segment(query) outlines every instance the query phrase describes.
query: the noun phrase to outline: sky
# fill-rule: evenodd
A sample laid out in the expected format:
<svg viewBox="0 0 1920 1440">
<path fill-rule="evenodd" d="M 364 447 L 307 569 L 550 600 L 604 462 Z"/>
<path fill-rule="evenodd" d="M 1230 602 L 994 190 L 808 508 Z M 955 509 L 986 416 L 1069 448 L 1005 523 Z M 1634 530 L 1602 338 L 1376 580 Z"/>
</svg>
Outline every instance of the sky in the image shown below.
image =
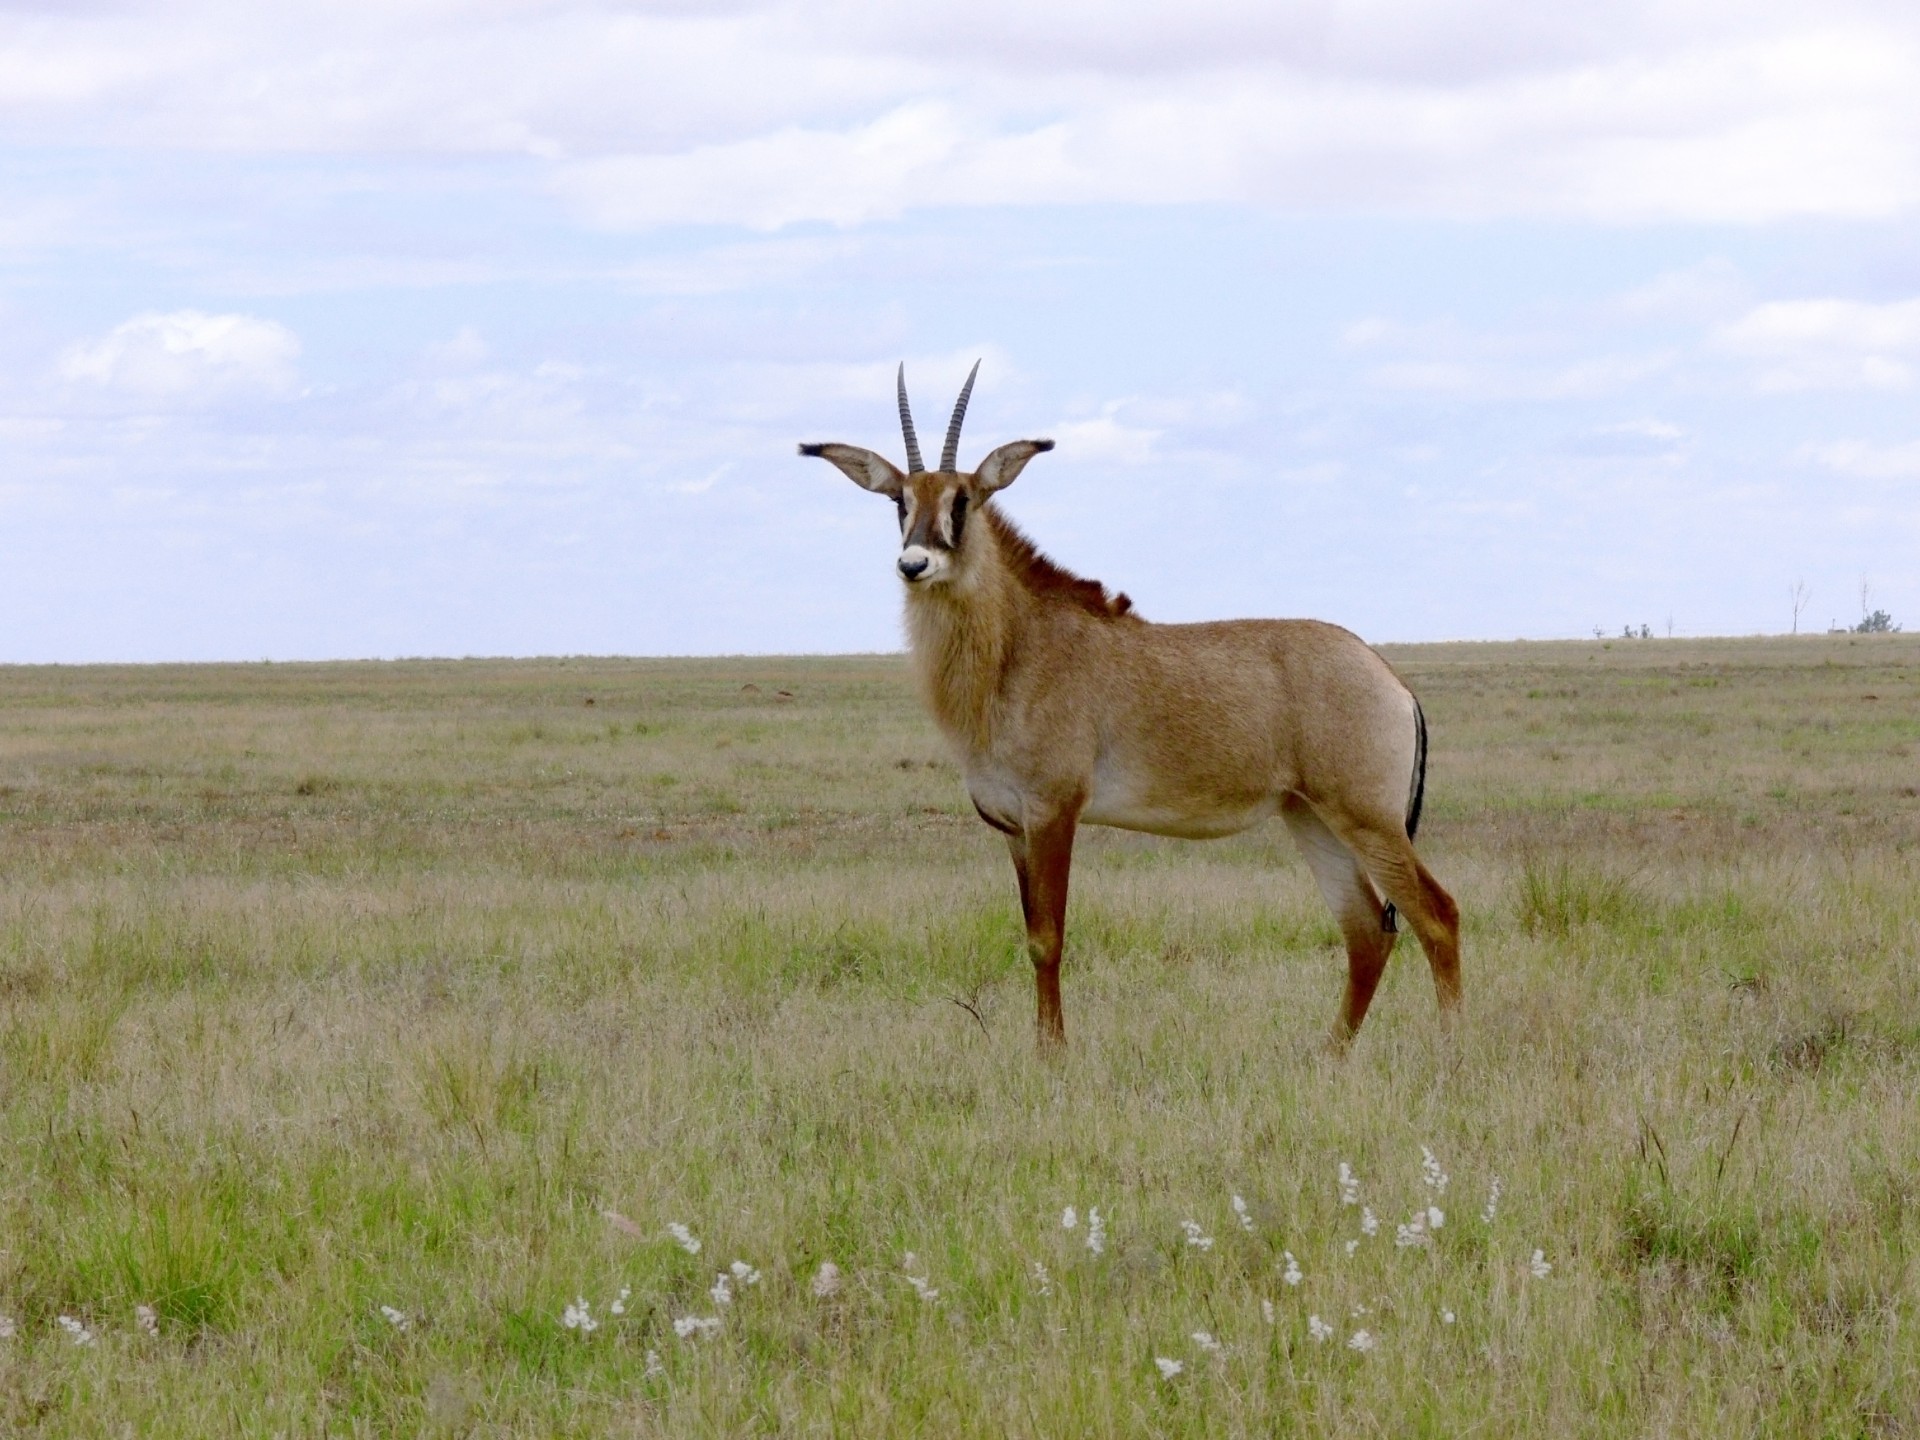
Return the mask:
<svg viewBox="0 0 1920 1440">
<path fill-rule="evenodd" d="M 1858 622 L 1865 606 L 1920 627 L 1920 9 L 1907 0 L 1677 0 L 1549 7 L 1534 0 L 1182 0 L 594 4 L 557 0 L 0 0 L 0 663 L 876 651 L 902 644 L 893 509 L 794 445 L 834 439 L 902 455 L 891 387 L 901 361 L 931 449 L 969 364 L 983 359 L 960 463 L 1014 437 L 1057 440 L 998 501 L 1056 560 L 1127 591 L 1151 620 L 1313 614 L 1387 641 L 1772 632 L 1817 628 Z"/>
</svg>

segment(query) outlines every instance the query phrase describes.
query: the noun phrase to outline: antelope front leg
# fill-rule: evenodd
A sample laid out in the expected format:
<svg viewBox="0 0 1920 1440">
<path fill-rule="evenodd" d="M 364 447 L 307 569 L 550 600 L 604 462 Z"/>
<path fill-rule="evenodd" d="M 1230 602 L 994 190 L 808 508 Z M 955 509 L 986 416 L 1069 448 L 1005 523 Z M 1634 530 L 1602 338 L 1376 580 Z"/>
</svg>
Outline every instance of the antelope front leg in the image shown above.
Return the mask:
<svg viewBox="0 0 1920 1440">
<path fill-rule="evenodd" d="M 1065 1036 L 1059 982 L 1070 869 L 1078 810 L 1071 810 L 1029 826 L 1009 842 L 1019 883 L 1030 957 L 1035 967 L 1037 1003 L 1037 1038 L 1042 1051 L 1054 1051 L 1065 1044 Z"/>
</svg>

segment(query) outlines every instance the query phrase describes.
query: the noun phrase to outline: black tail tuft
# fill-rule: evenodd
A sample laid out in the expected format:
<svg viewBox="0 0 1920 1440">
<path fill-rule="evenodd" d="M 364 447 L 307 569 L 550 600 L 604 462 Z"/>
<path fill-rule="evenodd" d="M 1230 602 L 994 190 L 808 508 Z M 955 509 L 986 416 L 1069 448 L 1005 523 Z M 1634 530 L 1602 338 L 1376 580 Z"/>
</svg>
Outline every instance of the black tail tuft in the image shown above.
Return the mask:
<svg viewBox="0 0 1920 1440">
<path fill-rule="evenodd" d="M 1416 836 L 1423 806 L 1428 750 L 1428 733 L 1423 711 L 1416 697 L 1414 701 L 1416 726 L 1416 752 L 1406 824 L 1406 831 L 1410 840 Z"/>
<path fill-rule="evenodd" d="M 1423 710 L 1415 696 L 1416 749 L 1406 821 L 1406 832 L 1410 841 L 1416 836 L 1423 805 L 1427 763 L 1428 735 Z M 1382 917 L 1383 931 L 1390 934 L 1397 932 L 1397 910 L 1390 901 L 1384 908 Z"/>
</svg>

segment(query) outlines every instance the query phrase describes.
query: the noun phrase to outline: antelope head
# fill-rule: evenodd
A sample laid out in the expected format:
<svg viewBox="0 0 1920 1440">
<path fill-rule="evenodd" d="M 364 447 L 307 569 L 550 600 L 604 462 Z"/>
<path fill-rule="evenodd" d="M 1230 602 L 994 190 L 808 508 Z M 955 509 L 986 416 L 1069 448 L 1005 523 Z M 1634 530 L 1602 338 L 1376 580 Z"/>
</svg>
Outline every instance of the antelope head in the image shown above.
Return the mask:
<svg viewBox="0 0 1920 1440">
<path fill-rule="evenodd" d="M 908 586 L 936 585 L 953 579 L 968 562 L 969 512 L 1015 479 L 1033 455 L 1053 449 L 1053 440 L 1019 440 L 994 449 L 972 473 L 957 470 L 957 451 L 963 420 L 978 369 L 977 360 L 959 395 L 948 429 L 938 470 L 927 470 L 922 461 L 904 383 L 904 363 L 897 374 L 897 395 L 908 469 L 904 472 L 878 453 L 856 446 L 835 443 L 799 445 L 799 454 L 827 459 L 862 488 L 895 500 L 903 542 L 896 568 Z"/>
</svg>

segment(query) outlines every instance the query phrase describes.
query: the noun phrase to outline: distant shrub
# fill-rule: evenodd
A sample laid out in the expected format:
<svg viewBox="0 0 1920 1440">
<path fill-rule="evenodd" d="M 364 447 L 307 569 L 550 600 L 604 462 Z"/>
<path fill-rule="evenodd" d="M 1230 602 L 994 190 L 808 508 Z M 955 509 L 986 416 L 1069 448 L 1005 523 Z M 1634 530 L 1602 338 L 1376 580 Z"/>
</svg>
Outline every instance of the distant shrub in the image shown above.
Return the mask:
<svg viewBox="0 0 1920 1440">
<path fill-rule="evenodd" d="M 1893 621 L 1891 615 L 1883 609 L 1876 609 L 1853 628 L 1855 634 L 1875 634 L 1898 633 L 1903 628 Z"/>
</svg>

